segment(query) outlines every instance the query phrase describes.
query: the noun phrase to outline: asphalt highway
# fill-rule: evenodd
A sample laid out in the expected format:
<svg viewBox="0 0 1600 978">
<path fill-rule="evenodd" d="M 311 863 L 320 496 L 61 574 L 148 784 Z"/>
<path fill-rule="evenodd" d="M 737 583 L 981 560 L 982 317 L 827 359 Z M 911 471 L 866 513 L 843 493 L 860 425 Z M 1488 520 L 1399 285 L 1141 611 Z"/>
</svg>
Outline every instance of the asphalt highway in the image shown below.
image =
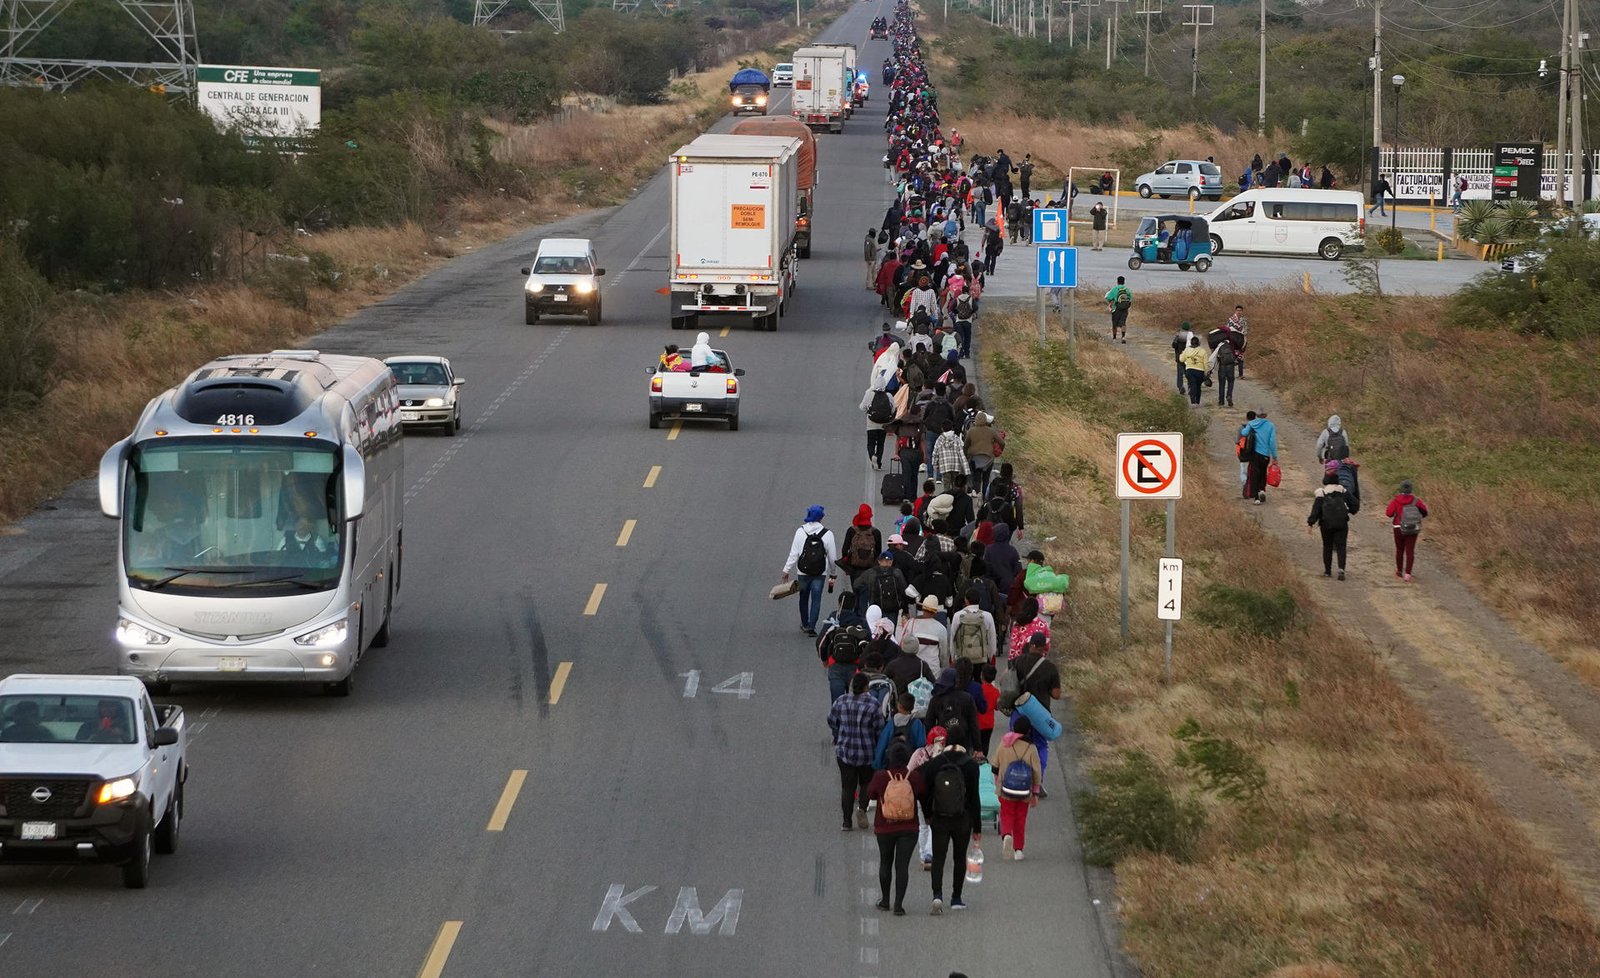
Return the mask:
<svg viewBox="0 0 1600 978">
<path fill-rule="evenodd" d="M 390 647 L 368 653 L 350 700 L 299 688 L 177 688 L 195 731 L 182 848 L 156 861 L 150 890 L 126 891 L 111 868 L 0 867 L 0 975 L 10 978 L 119 974 L 147 976 L 930 976 L 963 969 L 976 978 L 1040 969 L 1085 978 L 1116 974 L 1107 904 L 1082 868 L 1059 761 L 1046 777 L 1054 796 L 1034 812 L 1026 864 L 1000 864 L 994 835 L 985 882 L 968 886 L 969 911 L 930 918 L 926 877 L 915 876 L 905 919 L 876 912 L 876 848 L 869 833 L 838 831 L 837 780 L 826 728 L 827 684 L 791 603 L 766 599 L 806 505 L 820 502 L 841 534 L 867 482 L 859 401 L 878 315 L 864 286 L 859 241 L 885 207 L 880 97 L 821 145 L 815 251 L 800 269 L 800 291 L 775 335 L 737 323 L 719 344 L 746 370 L 741 431 L 689 424 L 648 431 L 645 372 L 665 342 L 694 339 L 666 328 L 666 183 L 658 176 L 624 206 L 534 231 L 462 258 L 314 340 L 325 352 L 445 354 L 467 380 L 463 432 L 406 438 L 407 563 Z M 0 538 L 0 623 L 4 671 L 110 672 L 115 523 L 100 518 L 87 480 Z M 544 235 L 593 236 L 607 274 L 603 326 L 559 319 L 523 326 L 520 269 Z M 875 1 L 850 9 L 821 39 L 856 42 L 875 84 L 888 42 L 867 40 L 867 23 L 893 7 Z"/>
</svg>

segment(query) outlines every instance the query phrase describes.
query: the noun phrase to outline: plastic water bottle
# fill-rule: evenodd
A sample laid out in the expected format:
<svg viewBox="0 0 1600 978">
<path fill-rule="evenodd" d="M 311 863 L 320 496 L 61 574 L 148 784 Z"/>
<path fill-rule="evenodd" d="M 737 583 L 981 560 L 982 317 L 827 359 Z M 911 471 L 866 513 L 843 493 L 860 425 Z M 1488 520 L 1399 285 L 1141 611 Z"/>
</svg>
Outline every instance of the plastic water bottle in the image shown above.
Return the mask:
<svg viewBox="0 0 1600 978">
<path fill-rule="evenodd" d="M 980 883 L 983 878 L 983 870 L 985 858 L 983 851 L 975 840 L 969 847 L 967 854 L 967 865 L 965 877 L 966 881 L 972 883 Z"/>
</svg>

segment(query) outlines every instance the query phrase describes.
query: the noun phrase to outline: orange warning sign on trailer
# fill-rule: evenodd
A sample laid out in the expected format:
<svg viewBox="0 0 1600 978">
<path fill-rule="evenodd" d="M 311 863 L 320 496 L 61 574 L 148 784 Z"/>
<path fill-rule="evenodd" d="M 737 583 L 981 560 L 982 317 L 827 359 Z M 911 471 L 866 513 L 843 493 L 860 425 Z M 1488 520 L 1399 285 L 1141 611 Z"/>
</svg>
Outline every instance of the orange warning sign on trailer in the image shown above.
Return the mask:
<svg viewBox="0 0 1600 978">
<path fill-rule="evenodd" d="M 765 205 L 759 204 L 733 204 L 731 208 L 731 220 L 730 225 L 732 229 L 760 230 L 766 228 L 765 211 Z"/>
</svg>

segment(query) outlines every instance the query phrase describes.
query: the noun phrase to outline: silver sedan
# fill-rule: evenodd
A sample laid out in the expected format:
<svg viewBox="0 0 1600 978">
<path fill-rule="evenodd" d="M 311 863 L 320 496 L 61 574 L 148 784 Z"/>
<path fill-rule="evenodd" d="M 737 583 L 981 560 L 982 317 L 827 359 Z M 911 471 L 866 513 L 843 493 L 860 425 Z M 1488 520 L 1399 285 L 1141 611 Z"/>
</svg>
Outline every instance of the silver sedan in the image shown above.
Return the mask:
<svg viewBox="0 0 1600 978">
<path fill-rule="evenodd" d="M 397 384 L 401 405 L 402 425 L 439 427 L 452 436 L 461 426 L 460 390 L 466 380 L 455 375 L 448 359 L 436 356 L 398 356 L 385 359 Z"/>
</svg>

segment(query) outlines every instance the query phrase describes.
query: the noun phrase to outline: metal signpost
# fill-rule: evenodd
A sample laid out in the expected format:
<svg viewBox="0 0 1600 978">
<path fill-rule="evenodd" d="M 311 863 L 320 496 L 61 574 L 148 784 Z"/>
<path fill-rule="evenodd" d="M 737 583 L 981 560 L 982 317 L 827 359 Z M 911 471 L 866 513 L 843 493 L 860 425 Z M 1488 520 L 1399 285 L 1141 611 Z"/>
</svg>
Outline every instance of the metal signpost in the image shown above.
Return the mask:
<svg viewBox="0 0 1600 978">
<path fill-rule="evenodd" d="M 1069 352 L 1075 360 L 1076 351 L 1075 332 L 1075 290 L 1078 284 L 1077 265 L 1077 249 L 1067 244 L 1069 237 L 1069 210 L 1065 208 L 1038 208 L 1033 213 L 1033 240 L 1037 248 L 1037 308 L 1039 339 L 1041 343 L 1046 340 L 1045 290 L 1065 289 L 1069 308 L 1068 325 Z"/>
<path fill-rule="evenodd" d="M 1173 635 L 1173 622 L 1181 620 L 1183 561 L 1174 557 L 1164 557 L 1158 561 L 1157 619 L 1165 622 L 1164 680 L 1170 684 L 1171 678 Z"/>
<path fill-rule="evenodd" d="M 1130 558 L 1131 500 L 1166 500 L 1166 557 L 1175 558 L 1176 528 L 1176 501 L 1182 497 L 1182 459 L 1183 438 L 1181 433 L 1120 433 L 1117 437 L 1115 466 L 1116 494 L 1121 502 L 1121 638 L 1126 643 L 1130 632 Z M 1168 628 L 1167 674 L 1170 679 L 1170 622 Z"/>
</svg>

